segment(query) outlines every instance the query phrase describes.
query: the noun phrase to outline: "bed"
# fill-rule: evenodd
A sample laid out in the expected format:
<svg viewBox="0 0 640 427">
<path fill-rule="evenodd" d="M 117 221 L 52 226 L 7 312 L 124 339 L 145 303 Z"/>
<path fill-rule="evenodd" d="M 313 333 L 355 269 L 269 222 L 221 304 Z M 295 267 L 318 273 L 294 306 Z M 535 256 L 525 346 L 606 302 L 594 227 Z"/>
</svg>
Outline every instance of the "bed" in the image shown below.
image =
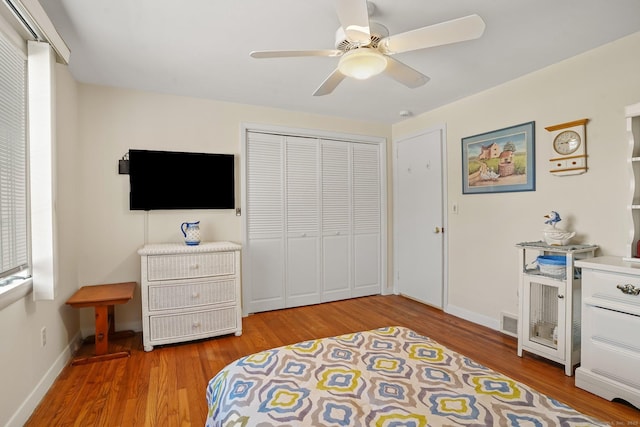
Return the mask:
<svg viewBox="0 0 640 427">
<path fill-rule="evenodd" d="M 430 339 L 404 327 L 387 327 L 379 329 L 302 342 L 246 356 L 228 365 L 209 381 L 206 394 L 208 406 L 207 426 L 416 426 L 503 426 L 532 425 L 600 426 L 606 425 L 503 375 L 485 367 L 462 355 L 452 351 Z"/>
</svg>

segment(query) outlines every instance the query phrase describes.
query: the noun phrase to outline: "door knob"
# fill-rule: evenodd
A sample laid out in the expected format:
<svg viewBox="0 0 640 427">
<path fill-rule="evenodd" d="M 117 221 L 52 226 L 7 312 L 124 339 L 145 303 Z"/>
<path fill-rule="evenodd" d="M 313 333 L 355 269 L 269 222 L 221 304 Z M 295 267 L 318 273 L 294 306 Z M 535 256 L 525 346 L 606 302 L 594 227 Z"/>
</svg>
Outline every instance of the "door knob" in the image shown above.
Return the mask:
<svg viewBox="0 0 640 427">
<path fill-rule="evenodd" d="M 435 227 L 434 233 L 438 234 L 439 233 L 442 231 L 444 231 L 439 227 Z"/>
</svg>

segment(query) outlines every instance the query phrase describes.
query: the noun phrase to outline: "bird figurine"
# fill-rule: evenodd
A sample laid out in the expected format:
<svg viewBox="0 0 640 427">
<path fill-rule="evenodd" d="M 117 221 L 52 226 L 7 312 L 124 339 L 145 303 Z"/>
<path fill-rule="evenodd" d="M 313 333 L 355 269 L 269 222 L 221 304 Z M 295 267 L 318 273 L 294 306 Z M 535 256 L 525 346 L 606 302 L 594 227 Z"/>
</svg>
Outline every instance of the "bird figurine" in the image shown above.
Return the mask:
<svg viewBox="0 0 640 427">
<path fill-rule="evenodd" d="M 559 214 L 555 211 L 551 211 L 549 214 L 544 216 L 546 219 L 545 223 L 551 227 L 546 228 L 543 232 L 544 239 L 547 244 L 555 246 L 563 246 L 568 244 L 571 238 L 575 236 L 576 232 L 571 232 L 558 228 L 556 228 L 556 224 L 562 220 Z"/>
<path fill-rule="evenodd" d="M 545 218 L 549 218 L 545 221 L 545 223 L 554 227 L 556 226 L 556 224 L 562 220 L 559 214 L 555 211 L 551 211 L 549 214 L 544 216 Z"/>
</svg>

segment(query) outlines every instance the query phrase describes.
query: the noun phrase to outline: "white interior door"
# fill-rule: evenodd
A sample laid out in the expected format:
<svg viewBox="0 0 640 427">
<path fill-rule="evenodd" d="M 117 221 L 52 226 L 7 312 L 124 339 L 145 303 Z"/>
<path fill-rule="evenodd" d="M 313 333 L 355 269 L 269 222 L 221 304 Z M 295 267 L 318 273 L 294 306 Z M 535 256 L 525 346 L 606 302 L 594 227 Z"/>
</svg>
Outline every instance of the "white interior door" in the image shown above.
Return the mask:
<svg viewBox="0 0 640 427">
<path fill-rule="evenodd" d="M 245 314 L 263 311 L 285 308 L 285 265 L 284 216 L 284 169 L 283 160 L 284 140 L 282 136 L 257 133 L 250 133 L 247 139 L 245 153 L 246 184 L 245 221 L 246 236 L 243 249 L 243 309 Z"/>
<path fill-rule="evenodd" d="M 319 156 L 319 140 L 314 138 L 293 137 L 287 136 L 286 141 L 286 174 L 286 208 L 287 254 L 285 293 L 286 308 L 320 303 L 319 259 L 320 255 L 319 216 L 319 178 L 318 174 Z"/>
<path fill-rule="evenodd" d="M 443 307 L 444 282 L 443 193 L 443 177 L 442 173 L 443 155 L 442 149 L 444 141 L 442 128 L 430 131 L 395 142 L 395 155 L 394 230 L 394 248 L 396 291 L 401 294 L 439 308 Z"/>
<path fill-rule="evenodd" d="M 321 140 L 322 184 L 321 193 L 322 203 L 322 302 L 346 299 L 352 297 L 351 261 L 350 257 L 352 236 L 351 229 L 351 212 L 350 149 L 350 144 L 341 141 Z"/>
<path fill-rule="evenodd" d="M 381 199 L 380 146 L 371 144 L 352 144 L 352 160 L 351 164 L 352 174 L 353 231 L 353 289 L 352 296 L 357 297 L 376 294 L 380 292 L 382 283 L 381 228 L 382 208 Z"/>
<path fill-rule="evenodd" d="M 318 131 L 307 133 L 297 129 L 268 127 L 254 130 L 244 126 L 242 162 L 243 248 L 242 252 L 243 314 L 381 293 L 386 275 L 386 160 L 385 139 L 370 136 L 344 135 Z"/>
</svg>

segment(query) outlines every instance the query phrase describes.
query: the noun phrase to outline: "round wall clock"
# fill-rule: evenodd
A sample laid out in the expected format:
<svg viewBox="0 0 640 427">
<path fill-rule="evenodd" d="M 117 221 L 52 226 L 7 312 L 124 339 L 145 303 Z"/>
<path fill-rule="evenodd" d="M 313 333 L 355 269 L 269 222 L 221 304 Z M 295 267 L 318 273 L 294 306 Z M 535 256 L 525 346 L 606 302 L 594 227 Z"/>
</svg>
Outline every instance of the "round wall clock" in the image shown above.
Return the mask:
<svg viewBox="0 0 640 427">
<path fill-rule="evenodd" d="M 553 147 L 555 151 L 559 154 L 564 155 L 572 154 L 580 147 L 582 140 L 580 135 L 576 132 L 572 130 L 565 130 L 556 135 L 553 141 Z"/>
<path fill-rule="evenodd" d="M 586 124 L 589 119 L 582 119 L 570 122 L 547 127 L 545 129 L 551 133 L 551 143 L 553 150 L 549 159 L 550 163 L 550 173 L 560 176 L 581 174 L 587 172 L 586 135 Z"/>
</svg>

